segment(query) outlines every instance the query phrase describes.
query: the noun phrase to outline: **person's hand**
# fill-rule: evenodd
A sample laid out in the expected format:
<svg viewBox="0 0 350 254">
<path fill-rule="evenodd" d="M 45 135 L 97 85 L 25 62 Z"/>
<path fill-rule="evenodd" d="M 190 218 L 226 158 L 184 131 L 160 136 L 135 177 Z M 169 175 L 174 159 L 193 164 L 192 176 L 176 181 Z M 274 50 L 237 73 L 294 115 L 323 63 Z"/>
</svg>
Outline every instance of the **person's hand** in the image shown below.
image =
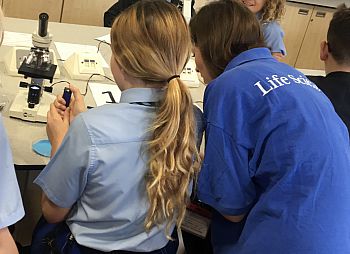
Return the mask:
<svg viewBox="0 0 350 254">
<path fill-rule="evenodd" d="M 69 127 L 70 109 L 68 108 L 64 111 L 63 116 L 63 118 L 62 118 L 53 102 L 50 106 L 50 109 L 47 114 L 47 122 L 46 129 L 47 135 L 51 145 L 51 156 L 56 152 L 58 148 L 61 144 L 63 140 L 63 139 L 67 132 Z"/>
<path fill-rule="evenodd" d="M 72 92 L 72 95 L 69 107 L 70 109 L 70 123 L 72 122 L 77 115 L 81 113 L 86 111 L 87 109 L 84 101 L 84 97 L 80 94 L 80 92 L 78 88 L 72 85 L 69 86 L 71 87 L 69 87 Z"/>
<path fill-rule="evenodd" d="M 67 108 L 65 105 L 66 103 L 62 96 L 63 95 L 57 95 L 57 96 L 53 104 L 54 104 L 54 106 L 61 117 L 63 120 L 64 114 L 64 113 Z"/>
<path fill-rule="evenodd" d="M 284 59 L 284 55 L 283 54 L 278 52 L 274 52 L 273 54 L 272 52 L 272 55 L 276 60 L 281 61 Z"/>
<path fill-rule="evenodd" d="M 78 88 L 72 85 L 68 86 L 72 92 L 72 95 L 69 106 L 70 110 L 70 124 L 78 114 L 87 110 L 84 101 L 84 99 L 80 92 Z M 63 99 L 62 95 L 58 95 L 54 101 L 54 105 L 62 119 L 63 119 L 64 115 L 64 113 L 67 109 L 65 100 Z"/>
</svg>

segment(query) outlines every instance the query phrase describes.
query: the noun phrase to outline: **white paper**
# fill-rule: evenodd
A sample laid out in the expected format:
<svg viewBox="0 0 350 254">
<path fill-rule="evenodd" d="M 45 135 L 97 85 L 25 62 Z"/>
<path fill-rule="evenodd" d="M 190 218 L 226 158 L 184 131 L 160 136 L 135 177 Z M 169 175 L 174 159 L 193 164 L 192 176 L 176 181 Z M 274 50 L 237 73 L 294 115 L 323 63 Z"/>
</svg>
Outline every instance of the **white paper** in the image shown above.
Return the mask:
<svg viewBox="0 0 350 254">
<path fill-rule="evenodd" d="M 96 106 L 100 106 L 105 104 L 118 103 L 120 100 L 121 92 L 119 88 L 116 84 L 93 83 L 89 83 L 89 87 L 96 104 Z"/>
<path fill-rule="evenodd" d="M 6 31 L 4 31 L 4 35 L 2 45 L 9 46 L 28 47 L 32 47 L 32 34 L 26 33 L 21 33 Z"/>
<path fill-rule="evenodd" d="M 60 42 L 54 42 L 55 45 L 58 53 L 60 57 L 58 58 L 64 61 L 68 59 L 73 53 L 78 52 L 97 52 L 98 48 L 95 46 L 90 45 L 76 44 Z M 100 57 L 101 63 L 103 68 L 109 68 L 108 64 L 99 52 L 98 54 Z"/>
<path fill-rule="evenodd" d="M 111 44 L 110 34 L 105 35 L 100 37 L 95 38 L 95 40 L 96 40 L 108 43 L 109 44 Z"/>
</svg>

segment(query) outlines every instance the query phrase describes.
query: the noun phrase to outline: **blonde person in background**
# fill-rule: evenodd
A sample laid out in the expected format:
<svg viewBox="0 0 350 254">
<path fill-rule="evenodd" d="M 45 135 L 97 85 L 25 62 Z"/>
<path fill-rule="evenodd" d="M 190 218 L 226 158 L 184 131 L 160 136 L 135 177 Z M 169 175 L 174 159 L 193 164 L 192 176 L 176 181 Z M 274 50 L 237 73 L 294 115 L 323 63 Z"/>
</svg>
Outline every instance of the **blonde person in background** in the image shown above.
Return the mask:
<svg viewBox="0 0 350 254">
<path fill-rule="evenodd" d="M 276 59 L 280 61 L 287 53 L 283 39 L 284 37 L 284 32 L 279 23 L 284 11 L 285 0 L 238 0 L 248 7 L 248 9 L 254 13 L 258 19 L 260 23 L 266 45 L 270 50 L 272 54 Z M 194 7 L 197 13 L 199 9 L 213 1 L 214 0 L 196 0 Z"/>
<path fill-rule="evenodd" d="M 82 96 L 76 88 L 71 86 L 74 98 L 67 109 L 64 101 L 60 96 L 48 112 L 47 133 L 52 146 L 52 159 L 35 181 L 43 190 L 42 205 L 43 217 L 50 223 L 57 223 L 53 232 L 63 232 L 67 239 L 61 247 L 58 240 L 62 234 L 52 236 L 51 242 L 57 242 L 59 253 L 176 253 L 178 244 L 175 225 L 181 226 L 190 192 L 190 184 L 197 172 L 199 159 L 196 143 L 196 113 L 189 90 L 179 77 L 191 53 L 191 41 L 188 27 L 183 17 L 174 5 L 163 0 L 139 1 L 119 15 L 114 22 L 111 31 L 111 71 L 122 93 L 119 104 L 106 105 L 86 111 Z M 50 253 L 51 249 L 37 237 L 33 237 L 37 240 L 32 246 L 32 253 Z M 40 231 L 41 222 L 36 231 Z"/>
<path fill-rule="evenodd" d="M 266 45 L 270 50 L 272 54 L 277 60 L 281 60 L 286 54 L 286 50 L 283 39 L 284 35 L 284 32 L 279 23 L 284 11 L 285 0 L 241 0 L 257 17 L 260 23 Z"/>
<path fill-rule="evenodd" d="M 3 124 L 1 113 L 0 116 L 0 184 L 1 188 L 0 195 L 0 254 L 13 254 L 18 253 L 16 245 L 8 229 L 8 226 L 12 225 L 21 219 L 24 215 L 24 210 L 20 193 L 17 181 L 13 163 L 11 151 L 6 134 Z M 3 39 L 3 14 L 0 7 L 0 45 Z"/>
</svg>

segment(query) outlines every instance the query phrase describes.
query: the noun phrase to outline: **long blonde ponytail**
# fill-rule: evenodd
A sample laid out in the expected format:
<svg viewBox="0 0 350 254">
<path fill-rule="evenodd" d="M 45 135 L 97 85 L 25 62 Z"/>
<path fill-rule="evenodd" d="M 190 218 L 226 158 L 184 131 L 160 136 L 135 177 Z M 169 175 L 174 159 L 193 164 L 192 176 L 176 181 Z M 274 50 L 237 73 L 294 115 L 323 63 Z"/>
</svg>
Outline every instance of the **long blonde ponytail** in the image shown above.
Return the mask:
<svg viewBox="0 0 350 254">
<path fill-rule="evenodd" d="M 166 220 L 167 224 L 166 231 L 168 236 L 170 227 L 174 221 L 180 227 L 184 217 L 189 195 L 189 187 L 190 182 L 194 177 L 198 170 L 194 165 L 194 162 L 199 160 L 198 152 L 196 146 L 194 118 L 192 100 L 188 90 L 179 79 L 174 79 L 169 82 L 167 93 L 151 129 L 154 139 L 150 141 L 148 149 L 150 156 L 149 166 L 150 170 L 147 179 L 147 192 L 150 199 L 151 206 L 146 219 L 146 229 L 150 229 L 154 224 L 158 225 Z"/>
<path fill-rule="evenodd" d="M 149 170 L 145 177 L 148 197 L 150 205 L 145 222 L 145 227 L 147 231 L 156 226 L 166 225 L 165 230 L 166 236 L 170 238 L 170 227 L 175 223 L 180 227 L 183 220 L 189 195 L 189 186 L 191 181 L 198 172 L 199 157 L 196 145 L 196 127 L 191 96 L 188 89 L 179 78 L 169 78 L 180 74 L 186 63 L 191 52 L 191 43 L 189 30 L 184 18 L 175 6 L 163 0 L 155 0 L 151 1 L 139 1 L 116 18 L 112 27 L 111 37 L 113 56 L 120 67 L 131 77 L 141 79 L 147 84 L 165 89 L 164 98 L 159 103 L 155 120 L 149 130 L 151 137 L 147 145 L 146 151 L 149 157 Z"/>
</svg>

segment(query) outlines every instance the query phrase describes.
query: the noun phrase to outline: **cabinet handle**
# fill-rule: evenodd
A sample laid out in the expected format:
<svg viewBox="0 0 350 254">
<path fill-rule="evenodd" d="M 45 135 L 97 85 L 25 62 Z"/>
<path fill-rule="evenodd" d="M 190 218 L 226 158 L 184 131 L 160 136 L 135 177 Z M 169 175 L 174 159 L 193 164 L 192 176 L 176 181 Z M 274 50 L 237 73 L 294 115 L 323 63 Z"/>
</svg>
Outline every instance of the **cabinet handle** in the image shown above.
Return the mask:
<svg viewBox="0 0 350 254">
<path fill-rule="evenodd" d="M 298 14 L 303 15 L 308 15 L 309 11 L 308 9 L 299 9 Z"/>
<path fill-rule="evenodd" d="M 326 14 L 326 12 L 322 12 L 318 11 L 316 13 L 316 17 L 323 18 L 325 18 Z"/>
</svg>

